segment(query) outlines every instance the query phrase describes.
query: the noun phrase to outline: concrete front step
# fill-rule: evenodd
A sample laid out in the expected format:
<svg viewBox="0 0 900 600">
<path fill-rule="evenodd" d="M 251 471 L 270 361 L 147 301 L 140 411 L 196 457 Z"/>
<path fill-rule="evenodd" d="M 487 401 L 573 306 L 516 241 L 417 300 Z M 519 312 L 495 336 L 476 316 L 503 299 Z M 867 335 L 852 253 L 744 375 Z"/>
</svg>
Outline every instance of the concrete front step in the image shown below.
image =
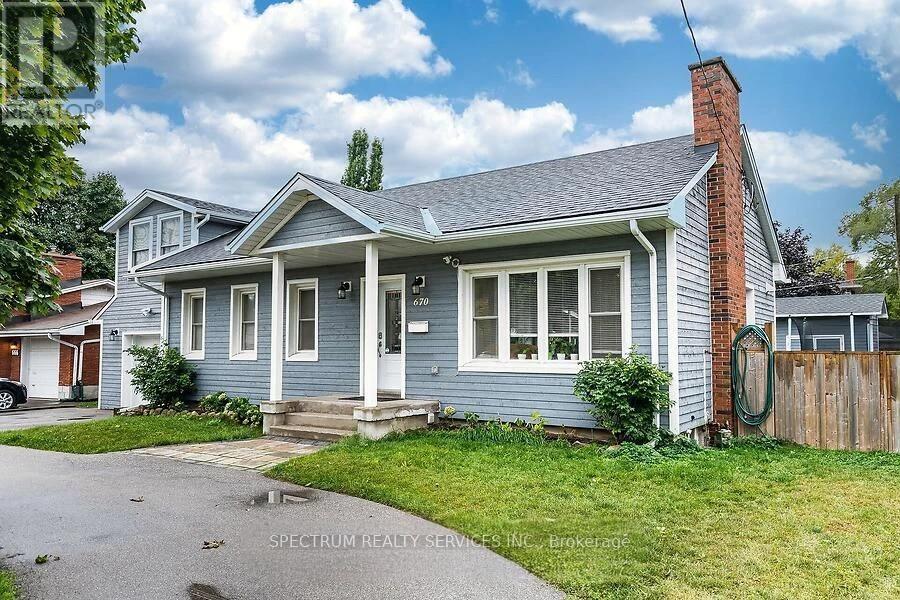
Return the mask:
<svg viewBox="0 0 900 600">
<path fill-rule="evenodd" d="M 306 425 L 271 425 L 268 435 L 298 438 L 301 439 L 331 441 L 337 441 L 356 432 L 354 431 Z"/>
<path fill-rule="evenodd" d="M 328 399 L 301 399 L 297 399 L 298 407 L 297 412 L 308 413 L 319 413 L 331 415 L 346 415 L 352 417 L 354 408 L 358 406 L 362 406 L 362 402 L 355 402 L 350 400 Z"/>
<path fill-rule="evenodd" d="M 332 429 L 344 430 L 354 434 L 357 430 L 357 423 L 352 414 L 332 414 L 321 412 L 295 412 L 285 414 L 285 424 L 290 425 L 305 426 L 309 426 Z"/>
</svg>

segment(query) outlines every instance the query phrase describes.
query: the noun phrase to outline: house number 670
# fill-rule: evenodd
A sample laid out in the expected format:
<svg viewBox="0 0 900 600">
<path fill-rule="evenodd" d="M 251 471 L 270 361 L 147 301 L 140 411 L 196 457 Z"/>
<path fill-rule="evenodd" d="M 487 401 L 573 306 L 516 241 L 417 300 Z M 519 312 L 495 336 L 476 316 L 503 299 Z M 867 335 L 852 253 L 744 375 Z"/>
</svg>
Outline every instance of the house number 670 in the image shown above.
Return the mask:
<svg viewBox="0 0 900 600">
<path fill-rule="evenodd" d="M 413 300 L 413 305 L 416 306 L 427 306 L 429 303 L 429 298 L 427 297 L 418 297 Z"/>
</svg>

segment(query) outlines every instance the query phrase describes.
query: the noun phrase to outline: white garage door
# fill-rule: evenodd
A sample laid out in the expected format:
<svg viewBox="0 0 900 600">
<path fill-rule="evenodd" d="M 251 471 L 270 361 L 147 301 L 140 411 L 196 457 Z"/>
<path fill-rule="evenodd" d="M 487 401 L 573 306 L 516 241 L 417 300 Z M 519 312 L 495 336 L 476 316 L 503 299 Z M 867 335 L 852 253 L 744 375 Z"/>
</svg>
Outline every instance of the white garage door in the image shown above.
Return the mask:
<svg viewBox="0 0 900 600">
<path fill-rule="evenodd" d="M 25 341 L 24 348 L 26 352 L 25 361 L 26 374 L 25 383 L 28 387 L 29 397 L 48 398 L 58 398 L 59 360 L 59 346 L 56 342 L 43 338 L 32 338 Z"/>
<path fill-rule="evenodd" d="M 125 407 L 131 407 L 141 405 L 143 401 L 140 393 L 131 386 L 131 376 L 128 372 L 134 365 L 134 361 L 132 355 L 123 351 L 122 362 L 122 389 L 120 406 Z M 147 347 L 159 344 L 161 337 L 157 334 L 126 334 L 123 345 L 123 349 L 134 346 L 143 346 Z"/>
</svg>

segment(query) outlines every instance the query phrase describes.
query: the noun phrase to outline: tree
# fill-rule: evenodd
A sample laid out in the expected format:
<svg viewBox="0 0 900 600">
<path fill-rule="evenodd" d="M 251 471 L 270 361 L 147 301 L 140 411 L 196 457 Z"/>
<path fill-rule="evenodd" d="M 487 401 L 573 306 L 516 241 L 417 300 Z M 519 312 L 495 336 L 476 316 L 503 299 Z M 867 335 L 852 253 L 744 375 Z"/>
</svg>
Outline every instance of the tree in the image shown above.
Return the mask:
<svg viewBox="0 0 900 600">
<path fill-rule="evenodd" d="M 67 149 L 83 141 L 83 131 L 89 127 L 83 115 L 71 113 L 62 106 L 79 85 L 95 91 L 101 78 L 99 66 L 124 61 L 138 49 L 134 15 L 144 9 L 143 0 L 107 0 L 97 3 L 64 3 L 58 0 L 46 0 L 41 3 L 4 3 L 5 18 L 0 23 L 0 69 L 5 74 L 0 86 L 0 187 L 0 322 L 6 321 L 13 310 L 26 308 L 37 313 L 53 310 L 60 284 L 52 269 L 52 262 L 41 255 L 46 248 L 30 225 L 32 215 L 39 203 L 53 198 L 75 182 L 81 171 L 76 161 L 66 154 Z M 41 87 L 34 87 L 34 73 L 51 74 L 41 78 Z M 37 40 L 33 46 L 19 44 L 22 39 Z M 60 67 L 60 48 L 64 49 L 64 67 Z M 25 52 L 37 45 L 41 51 Z"/>
<path fill-rule="evenodd" d="M 900 194 L 900 178 L 890 184 L 883 184 L 866 194 L 860 202 L 860 210 L 848 213 L 842 219 L 839 231 L 850 239 L 851 246 L 854 251 L 870 251 L 871 258 L 862 271 L 859 280 L 864 292 L 883 293 L 887 296 L 889 311 L 895 315 L 900 314 L 900 297 L 897 280 L 897 241 L 894 229 L 894 212 L 893 199 L 895 194 Z"/>
<path fill-rule="evenodd" d="M 843 266 L 850 256 L 846 250 L 839 244 L 833 243 L 830 247 L 822 249 L 820 248 L 814 251 L 812 257 L 814 263 L 816 263 L 816 272 L 830 275 L 841 282 L 845 277 Z"/>
<path fill-rule="evenodd" d="M 383 155 L 383 141 L 378 138 L 373 138 L 370 149 L 368 134 L 365 129 L 357 129 L 353 134 L 347 145 L 347 165 L 341 183 L 354 188 L 367 191 L 376 191 L 382 189 L 383 169 L 382 161 Z"/>
<path fill-rule="evenodd" d="M 66 254 L 74 253 L 83 258 L 83 275 L 84 279 L 115 278 L 115 235 L 101 232 L 100 227 L 120 211 L 126 204 L 123 191 L 114 175 L 110 173 L 100 173 L 89 179 L 79 177 L 75 184 L 53 198 L 40 203 L 37 209 L 31 216 L 31 223 L 43 246 Z"/>
<path fill-rule="evenodd" d="M 789 297 L 819 295 L 832 295 L 840 293 L 838 283 L 843 280 L 842 276 L 836 276 L 832 273 L 821 271 L 821 262 L 816 260 L 810 253 L 808 244 L 810 237 L 800 226 L 794 229 L 783 228 L 776 221 L 775 226 L 779 245 L 785 264 L 789 282 L 777 284 L 776 293 L 778 297 Z"/>
</svg>

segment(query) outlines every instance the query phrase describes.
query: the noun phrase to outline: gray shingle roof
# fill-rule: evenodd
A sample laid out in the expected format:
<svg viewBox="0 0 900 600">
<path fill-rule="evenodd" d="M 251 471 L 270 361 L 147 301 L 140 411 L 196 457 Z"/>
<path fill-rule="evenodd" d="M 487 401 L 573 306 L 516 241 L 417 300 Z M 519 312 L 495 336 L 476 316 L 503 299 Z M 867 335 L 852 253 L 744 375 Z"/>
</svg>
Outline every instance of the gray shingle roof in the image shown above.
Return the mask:
<svg viewBox="0 0 900 600">
<path fill-rule="evenodd" d="M 196 199 L 159 190 L 148 190 L 158 194 L 163 195 L 194 207 L 202 211 L 213 211 L 233 216 L 237 219 L 248 222 L 256 215 L 257 211 L 242 209 L 230 206 Z"/>
<path fill-rule="evenodd" d="M 228 245 L 241 230 L 237 229 L 226 233 L 207 241 L 190 247 L 138 268 L 135 272 L 152 271 L 156 269 L 208 263 L 233 260 L 246 258 L 246 255 L 233 254 L 227 249 Z"/>
<path fill-rule="evenodd" d="M 382 191 L 374 192 L 362 191 L 342 184 L 329 181 L 309 174 L 301 173 L 302 175 L 381 223 L 388 223 L 400 225 L 420 231 L 426 232 L 422 216 L 421 209 L 416 205 L 386 196 Z"/>
<path fill-rule="evenodd" d="M 692 134 L 664 140 L 423 183 L 378 191 L 377 195 L 415 206 L 429 209 L 442 233 L 664 205 L 673 199 L 716 152 L 716 145 L 695 147 Z"/>
<path fill-rule="evenodd" d="M 874 314 L 880 315 L 885 309 L 885 294 L 840 294 L 842 295 L 776 298 L 776 314 L 780 316 L 803 315 L 846 315 L 855 314 L 859 315 Z"/>
<path fill-rule="evenodd" d="M 0 334 L 7 336 L 15 334 L 54 332 L 91 321 L 109 302 L 97 303 L 75 310 L 69 310 L 38 318 L 34 318 L 29 321 L 23 321 L 0 328 Z"/>
</svg>

